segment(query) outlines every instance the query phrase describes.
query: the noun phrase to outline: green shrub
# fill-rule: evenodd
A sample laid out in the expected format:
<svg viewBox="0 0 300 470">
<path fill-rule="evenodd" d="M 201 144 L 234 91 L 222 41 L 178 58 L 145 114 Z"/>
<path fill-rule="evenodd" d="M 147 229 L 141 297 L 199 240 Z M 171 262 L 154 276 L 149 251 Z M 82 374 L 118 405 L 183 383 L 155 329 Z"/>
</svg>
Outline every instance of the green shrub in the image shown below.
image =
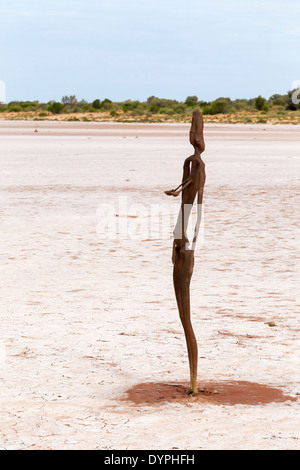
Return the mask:
<svg viewBox="0 0 300 470">
<path fill-rule="evenodd" d="M 22 111 L 22 107 L 18 105 L 10 105 L 12 106 L 8 106 L 8 111 L 11 112 L 20 112 Z"/>
<path fill-rule="evenodd" d="M 202 114 L 207 115 L 207 114 L 211 115 L 220 114 L 226 114 L 224 113 L 228 112 L 228 103 L 225 101 L 216 101 L 212 103 L 211 106 L 203 108 Z"/>
<path fill-rule="evenodd" d="M 173 108 L 176 114 L 182 114 L 186 112 L 186 106 L 183 104 L 180 104 L 173 106 Z"/>
<path fill-rule="evenodd" d="M 287 95 L 283 95 L 275 94 L 271 96 L 268 101 L 272 108 L 274 106 L 278 106 L 285 107 L 287 103 Z"/>
<path fill-rule="evenodd" d="M 140 103 L 140 102 L 136 100 L 137 101 L 135 101 L 128 100 L 124 102 L 122 106 L 123 111 L 126 112 L 135 110 L 139 107 Z"/>
<path fill-rule="evenodd" d="M 246 110 L 248 105 L 248 100 L 244 99 L 237 99 L 232 102 L 233 109 L 237 110 L 238 111 Z"/>
<path fill-rule="evenodd" d="M 105 97 L 104 101 L 101 102 L 101 108 L 105 109 L 103 110 L 108 110 L 112 109 L 113 105 L 112 101 L 106 98 Z"/>
<path fill-rule="evenodd" d="M 159 98 L 153 96 L 153 97 L 148 98 L 147 102 L 149 106 L 149 108 L 148 108 L 150 112 L 155 114 L 160 113 L 161 108 L 171 107 L 178 104 L 178 101 L 174 100 Z"/>
<path fill-rule="evenodd" d="M 72 107 L 71 109 L 77 110 L 72 112 L 87 112 L 89 110 L 90 106 L 90 104 L 86 102 L 81 102 L 83 103 L 78 103 L 77 105 Z"/>
<path fill-rule="evenodd" d="M 18 105 L 23 109 L 21 110 L 28 111 L 36 111 L 36 110 L 39 106 L 39 102 L 37 101 L 22 101 L 18 102 L 12 103 Z"/>
<path fill-rule="evenodd" d="M 173 107 L 163 107 L 165 108 L 160 108 L 159 110 L 159 114 L 174 115 L 175 113 L 175 111 Z"/>
<path fill-rule="evenodd" d="M 101 103 L 100 99 L 95 99 L 92 104 L 93 108 L 98 109 L 100 109 L 101 105 Z"/>
<path fill-rule="evenodd" d="M 143 108 L 139 107 L 135 109 L 132 112 L 132 116 L 140 116 L 144 115 L 145 111 Z"/>
<path fill-rule="evenodd" d="M 259 95 L 254 101 L 255 107 L 257 110 L 261 111 L 263 108 L 266 102 L 266 99 Z"/>
<path fill-rule="evenodd" d="M 223 114 L 227 112 L 227 103 L 224 101 L 215 101 L 212 106 L 214 111 L 214 114 Z"/>
<path fill-rule="evenodd" d="M 62 113 L 62 112 L 65 108 L 65 107 L 62 103 L 58 102 L 53 102 L 48 108 L 49 111 L 53 114 L 58 114 Z"/>
<path fill-rule="evenodd" d="M 262 110 L 265 114 L 266 113 L 269 111 L 269 106 L 265 103 L 262 108 Z"/>
</svg>

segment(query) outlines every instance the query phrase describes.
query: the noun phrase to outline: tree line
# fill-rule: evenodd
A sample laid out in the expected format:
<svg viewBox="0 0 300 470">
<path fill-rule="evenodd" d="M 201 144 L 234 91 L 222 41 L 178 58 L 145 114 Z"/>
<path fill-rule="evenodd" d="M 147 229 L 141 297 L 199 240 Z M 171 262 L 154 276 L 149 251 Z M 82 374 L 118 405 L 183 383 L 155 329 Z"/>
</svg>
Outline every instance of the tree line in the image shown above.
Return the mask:
<svg viewBox="0 0 300 470">
<path fill-rule="evenodd" d="M 108 113 L 113 117 L 122 114 L 133 116 L 154 115 L 164 115 L 171 116 L 176 115 L 189 116 L 196 107 L 201 109 L 203 115 L 230 114 L 234 114 L 242 111 L 246 111 L 267 113 L 270 111 L 279 113 L 285 111 L 296 111 L 300 109 L 299 99 L 295 100 L 295 89 L 283 95 L 279 94 L 274 94 L 268 98 L 260 96 L 250 99 L 237 99 L 233 100 L 224 96 L 212 101 L 204 101 L 199 99 L 195 95 L 187 97 L 185 101 L 180 101 L 150 96 L 146 101 L 128 100 L 121 102 L 115 102 L 107 98 L 103 99 L 97 98 L 90 103 L 83 99 L 79 101 L 75 95 L 63 96 L 61 101 L 50 101 L 47 103 L 41 103 L 38 101 L 12 101 L 7 104 L 0 104 L 0 112 L 38 112 L 40 116 L 45 116 L 49 113 L 53 114 L 94 113 Z"/>
</svg>

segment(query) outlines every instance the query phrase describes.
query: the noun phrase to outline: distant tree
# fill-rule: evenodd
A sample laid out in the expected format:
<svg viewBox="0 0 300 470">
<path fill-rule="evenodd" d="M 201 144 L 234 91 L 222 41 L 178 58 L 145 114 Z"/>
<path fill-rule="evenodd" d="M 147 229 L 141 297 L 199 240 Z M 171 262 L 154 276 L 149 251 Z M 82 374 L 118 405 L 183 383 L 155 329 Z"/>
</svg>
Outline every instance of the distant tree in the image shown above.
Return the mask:
<svg viewBox="0 0 300 470">
<path fill-rule="evenodd" d="M 233 109 L 236 109 L 234 110 L 239 111 L 247 109 L 248 101 L 245 99 L 235 99 L 232 103 Z"/>
<path fill-rule="evenodd" d="M 148 96 L 147 103 L 151 103 L 153 100 L 158 99 L 158 98 L 154 96 L 150 96 L 149 98 Z"/>
<path fill-rule="evenodd" d="M 123 111 L 126 112 L 134 110 L 140 105 L 140 102 L 136 100 L 137 101 L 134 101 L 128 100 L 124 102 L 122 106 Z"/>
<path fill-rule="evenodd" d="M 109 99 L 105 98 L 101 103 L 100 107 L 104 109 L 105 110 L 112 110 L 113 106 L 113 102 Z"/>
<path fill-rule="evenodd" d="M 188 106 L 192 107 L 197 105 L 198 101 L 198 97 L 196 96 L 188 96 L 185 101 L 185 104 Z"/>
<path fill-rule="evenodd" d="M 100 99 L 95 99 L 92 104 L 93 108 L 98 109 L 100 109 L 101 105 L 101 103 Z"/>
<path fill-rule="evenodd" d="M 65 105 L 76 105 L 78 102 L 75 95 L 70 95 L 72 96 L 63 96 L 62 99 L 62 103 Z"/>
<path fill-rule="evenodd" d="M 199 101 L 199 106 L 204 107 L 209 105 L 211 103 L 209 102 L 203 101 Z"/>
<path fill-rule="evenodd" d="M 152 113 L 156 113 L 160 112 L 161 109 L 167 107 L 171 107 L 178 104 L 178 101 L 174 100 L 161 98 L 155 97 L 152 97 L 148 98 L 147 102 L 149 106 L 149 111 Z"/>
<path fill-rule="evenodd" d="M 254 103 L 255 105 L 256 110 L 257 109 L 258 110 L 262 110 L 266 102 L 266 99 L 264 98 L 260 95 L 255 99 Z"/>
<path fill-rule="evenodd" d="M 287 95 L 273 94 L 269 99 L 268 101 L 270 105 L 275 106 L 286 106 L 287 102 Z"/>
<path fill-rule="evenodd" d="M 112 105 L 112 101 L 110 99 L 106 98 L 104 100 L 100 102 L 100 108 L 104 107 L 105 109 L 111 106 Z"/>
</svg>

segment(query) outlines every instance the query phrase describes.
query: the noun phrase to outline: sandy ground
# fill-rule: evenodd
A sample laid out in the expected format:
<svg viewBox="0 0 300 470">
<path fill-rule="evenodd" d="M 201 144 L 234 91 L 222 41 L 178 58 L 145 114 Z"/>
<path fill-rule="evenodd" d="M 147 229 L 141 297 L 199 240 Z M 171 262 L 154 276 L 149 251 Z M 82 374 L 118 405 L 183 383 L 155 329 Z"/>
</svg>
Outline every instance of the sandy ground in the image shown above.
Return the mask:
<svg viewBox="0 0 300 470">
<path fill-rule="evenodd" d="M 179 199 L 165 197 L 163 191 L 180 184 L 183 159 L 192 153 L 188 138 L 189 125 L 146 125 L 83 123 L 0 122 L 1 196 L 1 279 L 0 370 L 1 374 L 0 449 L 300 449 L 299 320 L 299 240 L 300 126 L 207 125 L 205 129 L 206 150 L 203 156 L 207 174 L 203 226 L 191 285 L 192 319 L 199 346 L 199 396 L 191 397 L 185 392 L 189 376 L 186 347 L 173 292 L 171 254 L 172 224 L 167 212 L 177 211 Z M 151 207 L 163 207 L 164 232 L 160 237 L 159 220 L 150 217 Z M 111 205 L 113 214 L 102 234 L 103 204 Z M 123 238 L 112 232 L 116 226 L 121 231 L 127 226 Z"/>
</svg>

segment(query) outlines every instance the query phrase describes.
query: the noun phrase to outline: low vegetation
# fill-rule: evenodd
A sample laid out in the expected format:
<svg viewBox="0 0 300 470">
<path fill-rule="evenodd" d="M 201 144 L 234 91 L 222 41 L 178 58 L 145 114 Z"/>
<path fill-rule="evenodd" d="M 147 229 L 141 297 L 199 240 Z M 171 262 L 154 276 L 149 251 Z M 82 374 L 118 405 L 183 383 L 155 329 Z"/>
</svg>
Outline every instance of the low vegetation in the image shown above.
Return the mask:
<svg viewBox="0 0 300 470">
<path fill-rule="evenodd" d="M 184 102 L 152 96 L 143 102 L 136 100 L 128 100 L 121 102 L 114 102 L 107 98 L 103 99 L 97 98 L 90 103 L 84 100 L 78 101 L 75 95 L 63 96 L 60 102 L 52 101 L 43 104 L 38 101 L 14 101 L 7 104 L 0 104 L 0 119 L 27 120 L 44 120 L 89 121 L 142 122 L 189 122 L 194 109 L 199 108 L 205 117 L 205 122 L 236 123 L 273 123 L 300 124 L 300 92 L 293 90 L 284 95 L 275 94 L 267 99 L 261 96 L 250 99 L 233 99 L 222 97 L 210 102 L 199 100 L 197 96 L 188 96 Z"/>
</svg>

